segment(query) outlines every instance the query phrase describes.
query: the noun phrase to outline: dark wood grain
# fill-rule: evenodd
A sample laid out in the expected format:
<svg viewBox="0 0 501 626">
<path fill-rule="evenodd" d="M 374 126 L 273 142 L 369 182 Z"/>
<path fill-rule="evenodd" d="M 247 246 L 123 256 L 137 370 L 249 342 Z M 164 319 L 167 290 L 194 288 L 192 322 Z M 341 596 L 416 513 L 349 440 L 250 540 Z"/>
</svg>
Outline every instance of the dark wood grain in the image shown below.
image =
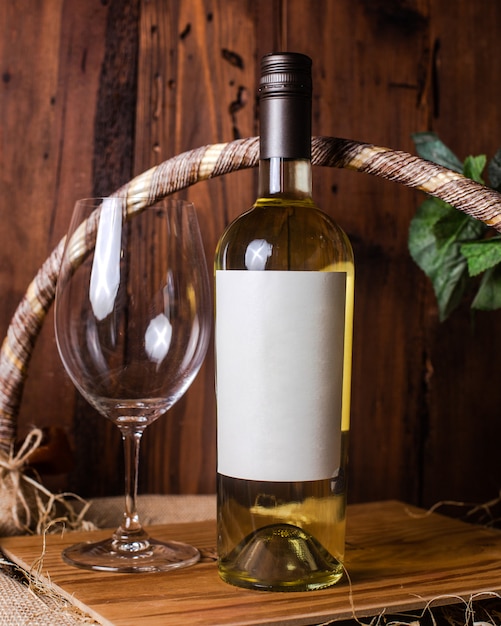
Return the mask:
<svg viewBox="0 0 501 626">
<path fill-rule="evenodd" d="M 131 179 L 134 174 L 135 147 L 134 143 L 135 109 L 138 75 L 139 11 L 139 0 L 128 2 L 111 2 L 106 17 L 104 35 L 104 51 L 102 62 L 98 67 L 99 77 L 95 114 L 93 118 L 93 132 L 88 141 L 92 149 L 92 196 L 106 196 Z M 114 424 L 102 418 L 81 396 L 77 395 L 74 409 L 73 428 L 74 446 L 76 450 L 86 450 L 87 454 L 75 454 L 75 468 L 69 476 L 70 487 L 78 493 L 90 496 L 97 492 L 101 494 L 120 493 L 123 488 L 123 453 L 121 440 Z"/>
<path fill-rule="evenodd" d="M 433 298 L 429 297 L 424 319 L 425 333 L 424 342 L 430 375 L 426 379 L 426 425 L 427 433 L 423 461 L 423 500 L 431 502 L 449 498 L 459 500 L 476 500 L 497 495 L 501 483 L 499 457 L 501 388 L 497 383 L 496 371 L 501 347 L 499 312 L 471 314 L 466 303 L 459 313 L 442 324 L 437 324 Z M 462 160 L 470 154 L 485 154 L 490 160 L 500 146 L 500 117 L 493 102 L 500 98 L 500 84 L 497 78 L 501 69 L 501 56 L 497 51 L 497 35 L 489 25 L 496 17 L 494 4 L 484 1 L 458 6 L 451 25 L 451 15 L 446 2 L 439 2 L 433 9 L 433 39 L 435 50 L 437 94 L 432 126 Z"/>
<path fill-rule="evenodd" d="M 97 0 L 82 4 L 77 1 L 49 2 L 3 2 L 0 8 L 1 47 L 0 58 L 3 77 L 0 99 L 1 120 L 0 179 L 2 227 L 0 253 L 2 304 L 0 309 L 2 336 L 24 290 L 39 267 L 66 231 L 75 199 L 92 193 L 93 136 L 100 70 L 103 57 L 107 8 Z M 48 315 L 31 363 L 19 421 L 20 437 L 35 424 L 39 426 L 54 424 L 71 431 L 74 414 L 75 393 L 63 370 L 55 345 L 52 315 Z"/>
<path fill-rule="evenodd" d="M 501 55 L 498 43 L 501 5 L 497 2 L 457 0 L 452 12 L 448 0 L 373 2 L 362 0 L 193 0 L 77 1 L 7 0 L 0 4 L 0 210 L 3 224 L 0 233 L 0 336 L 34 273 L 64 233 L 76 198 L 109 191 L 151 166 L 192 147 L 258 134 L 255 86 L 260 55 L 283 47 L 307 53 L 314 59 L 314 134 L 348 137 L 413 152 L 412 132 L 434 129 L 462 159 L 470 153 L 494 154 L 498 147 Z M 430 284 L 410 259 L 407 249 L 408 225 L 423 195 L 398 185 L 353 172 L 317 168 L 314 173 L 315 199 L 345 228 L 354 245 L 356 260 L 356 296 L 349 498 L 353 501 L 393 498 L 428 505 L 440 499 L 480 501 L 495 497 L 501 485 L 497 448 L 501 437 L 501 387 L 496 383 L 501 351 L 500 313 L 478 314 L 472 323 L 467 305 L 441 325 Z M 50 314 L 33 355 L 19 421 L 20 436 L 32 425 L 62 425 L 74 438 L 76 467 L 70 475 L 50 480 L 89 496 L 121 492 L 121 447 L 118 432 L 77 397 L 58 359 Z M 215 487 L 215 410 L 212 346 L 205 366 L 189 391 L 168 416 L 150 427 L 144 437 L 141 476 L 142 492 L 212 492 Z M 255 169 L 202 183 L 182 193 L 198 205 L 209 267 L 217 239 L 227 223 L 250 205 L 255 193 Z"/>
</svg>

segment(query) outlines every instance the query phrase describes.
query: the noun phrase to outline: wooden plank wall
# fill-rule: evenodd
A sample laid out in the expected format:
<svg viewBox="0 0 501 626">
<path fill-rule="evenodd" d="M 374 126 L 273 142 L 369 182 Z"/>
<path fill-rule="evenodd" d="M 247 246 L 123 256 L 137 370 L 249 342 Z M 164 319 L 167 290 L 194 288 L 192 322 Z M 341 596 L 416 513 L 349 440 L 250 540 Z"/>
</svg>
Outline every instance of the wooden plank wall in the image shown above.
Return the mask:
<svg viewBox="0 0 501 626">
<path fill-rule="evenodd" d="M 500 145 L 501 57 L 499 34 L 501 3 L 490 0 L 338 0 L 4 0 L 0 5 L 0 333 L 3 337 L 12 314 L 33 275 L 65 231 L 74 202 L 79 197 L 107 193 L 150 166 L 183 151 L 203 145 L 256 134 L 255 85 L 260 55 L 282 47 L 306 53 L 314 59 L 314 134 L 347 137 L 412 152 L 411 132 L 434 129 L 462 159 L 470 153 L 492 156 Z M 417 192 L 361 174 L 317 168 L 314 183 L 317 202 L 345 228 L 354 244 L 357 266 L 352 424 L 350 452 L 350 501 L 396 498 L 427 506 L 441 499 L 482 501 L 496 496 L 501 485 L 501 466 L 497 452 L 501 439 L 499 367 L 501 362 L 501 313 L 479 314 L 473 325 L 467 304 L 447 322 L 440 324 L 430 284 L 411 261 L 406 248 L 409 222 L 423 196 Z M 72 435 L 76 467 L 67 475 L 49 479 L 87 496 L 122 492 L 121 449 L 117 429 L 92 412 L 74 391 L 58 360 L 50 314 L 34 351 L 19 419 L 20 436 L 32 425 L 60 425 Z M 191 390 L 168 415 L 149 428 L 144 438 L 140 489 L 145 492 L 213 492 L 215 485 L 215 419 L 212 352 Z M 246 171 L 198 185 L 182 195 L 197 202 L 210 264 L 217 238 L 227 222 L 249 206 L 255 194 L 256 171 Z"/>
</svg>

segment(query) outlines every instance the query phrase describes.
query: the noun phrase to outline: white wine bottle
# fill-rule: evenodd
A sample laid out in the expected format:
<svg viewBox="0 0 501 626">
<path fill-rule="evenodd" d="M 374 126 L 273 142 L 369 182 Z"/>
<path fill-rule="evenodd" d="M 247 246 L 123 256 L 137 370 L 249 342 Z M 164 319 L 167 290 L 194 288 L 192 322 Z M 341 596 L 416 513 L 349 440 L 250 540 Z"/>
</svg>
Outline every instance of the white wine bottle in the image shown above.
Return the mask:
<svg viewBox="0 0 501 626">
<path fill-rule="evenodd" d="M 215 259 L 216 304 L 216 367 L 218 471 L 218 568 L 223 581 L 246 588 L 275 591 L 300 591 L 324 588 L 337 582 L 343 574 L 346 492 L 347 441 L 349 426 L 354 273 L 352 248 L 345 234 L 312 200 L 311 163 L 311 58 L 295 52 L 266 55 L 262 60 L 259 92 L 260 130 L 259 194 L 253 207 L 230 224 L 218 243 Z"/>
</svg>

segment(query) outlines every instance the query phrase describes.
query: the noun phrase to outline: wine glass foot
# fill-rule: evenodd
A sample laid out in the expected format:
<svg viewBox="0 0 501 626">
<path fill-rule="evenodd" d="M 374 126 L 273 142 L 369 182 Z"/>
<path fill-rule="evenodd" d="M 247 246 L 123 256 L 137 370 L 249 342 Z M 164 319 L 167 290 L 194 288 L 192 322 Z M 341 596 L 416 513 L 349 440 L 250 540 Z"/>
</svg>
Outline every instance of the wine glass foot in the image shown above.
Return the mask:
<svg viewBox="0 0 501 626">
<path fill-rule="evenodd" d="M 149 538 L 147 547 L 139 550 L 117 550 L 115 540 L 111 538 L 98 542 L 86 542 L 77 544 L 65 549 L 62 553 L 63 560 L 70 564 L 84 569 L 122 573 L 144 573 L 159 572 L 186 567 L 195 564 L 200 558 L 200 552 L 191 545 L 175 541 L 160 541 Z"/>
</svg>

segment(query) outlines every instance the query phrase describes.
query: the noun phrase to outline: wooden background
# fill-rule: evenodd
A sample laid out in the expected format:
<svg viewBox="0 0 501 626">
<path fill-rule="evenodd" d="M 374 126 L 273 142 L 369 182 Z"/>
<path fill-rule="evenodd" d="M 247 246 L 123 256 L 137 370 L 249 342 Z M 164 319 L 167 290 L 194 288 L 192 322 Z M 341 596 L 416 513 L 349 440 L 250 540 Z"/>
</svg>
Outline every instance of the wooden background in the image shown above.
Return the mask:
<svg viewBox="0 0 501 626">
<path fill-rule="evenodd" d="M 314 62 L 314 134 L 346 137 L 413 152 L 411 132 L 433 129 L 461 157 L 485 152 L 490 159 L 501 144 L 499 105 L 501 98 L 500 1 L 491 0 L 115 0 L 2 0 L 0 7 L 0 335 L 4 335 L 15 308 L 35 272 L 64 233 L 76 198 L 108 193 L 152 165 L 190 148 L 256 134 L 255 86 L 260 55 L 283 48 L 310 54 Z M 409 221 L 423 196 L 418 192 L 363 174 L 317 167 L 314 182 L 316 200 L 350 234 L 356 257 L 356 299 L 349 497 L 352 502 L 396 498 L 427 506 L 443 498 L 481 502 L 496 496 L 501 486 L 501 313 L 481 313 L 472 321 L 467 303 L 445 323 L 439 323 L 432 288 L 406 252 Z M 20 436 L 31 426 L 61 425 L 70 434 L 76 463 L 69 473 L 49 479 L 87 496 L 122 493 L 121 445 L 117 428 L 92 412 L 74 391 L 60 364 L 49 314 L 33 356 L 19 420 Z M 143 439 L 141 492 L 213 493 L 215 486 L 215 412 L 212 352 L 190 391 L 168 415 L 149 428 Z M 250 205 L 255 194 L 255 169 L 201 184 L 182 194 L 198 203 L 209 264 L 223 226 Z"/>
</svg>

